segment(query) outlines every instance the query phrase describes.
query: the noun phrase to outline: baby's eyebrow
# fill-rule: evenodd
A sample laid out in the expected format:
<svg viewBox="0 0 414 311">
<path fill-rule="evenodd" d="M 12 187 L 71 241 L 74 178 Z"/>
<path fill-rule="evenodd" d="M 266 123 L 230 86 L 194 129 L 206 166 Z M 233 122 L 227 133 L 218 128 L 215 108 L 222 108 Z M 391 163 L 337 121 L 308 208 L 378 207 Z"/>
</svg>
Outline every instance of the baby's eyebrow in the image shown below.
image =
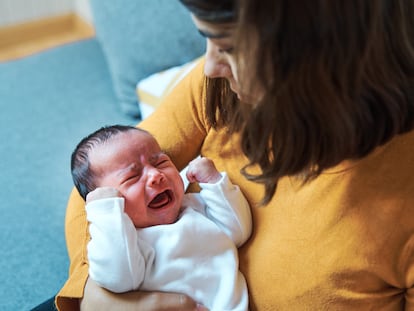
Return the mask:
<svg viewBox="0 0 414 311">
<path fill-rule="evenodd" d="M 127 174 L 132 171 L 136 171 L 139 170 L 140 166 L 135 163 L 132 164 L 120 170 L 117 174 L 118 176 L 122 176 L 126 174 Z"/>
<path fill-rule="evenodd" d="M 151 155 L 150 159 L 149 160 L 150 163 L 154 163 L 158 161 L 158 160 L 161 156 L 165 155 L 165 153 L 161 151 L 161 152 Z"/>
</svg>

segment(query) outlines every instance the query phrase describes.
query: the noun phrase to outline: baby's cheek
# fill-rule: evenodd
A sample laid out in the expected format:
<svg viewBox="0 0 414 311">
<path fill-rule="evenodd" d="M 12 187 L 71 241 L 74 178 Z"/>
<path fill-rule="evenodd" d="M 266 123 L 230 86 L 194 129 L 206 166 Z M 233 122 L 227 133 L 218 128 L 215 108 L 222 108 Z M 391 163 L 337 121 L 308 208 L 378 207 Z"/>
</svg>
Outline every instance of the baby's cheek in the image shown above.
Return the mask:
<svg viewBox="0 0 414 311">
<path fill-rule="evenodd" d="M 130 208 L 125 208 L 125 213 L 126 213 L 133 223 L 135 227 L 140 227 L 142 220 L 142 215 L 140 215 L 140 213 L 136 211 L 133 207 L 128 207 Z"/>
<path fill-rule="evenodd" d="M 134 215 L 133 214 L 131 211 L 130 205 L 129 205 L 126 200 L 125 203 L 124 212 L 132 219 Z"/>
</svg>

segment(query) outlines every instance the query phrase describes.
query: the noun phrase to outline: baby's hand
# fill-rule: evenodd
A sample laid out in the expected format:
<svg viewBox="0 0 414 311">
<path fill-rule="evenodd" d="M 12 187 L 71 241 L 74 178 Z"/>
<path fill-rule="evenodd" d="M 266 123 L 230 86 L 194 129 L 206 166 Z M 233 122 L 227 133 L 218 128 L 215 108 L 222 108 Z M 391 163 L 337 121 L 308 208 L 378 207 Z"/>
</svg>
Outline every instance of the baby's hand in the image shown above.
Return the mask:
<svg viewBox="0 0 414 311">
<path fill-rule="evenodd" d="M 212 160 L 205 158 L 197 158 L 189 163 L 188 168 L 186 175 L 189 181 L 192 182 L 211 183 L 215 183 L 219 181 L 222 177 L 216 168 Z"/>
<path fill-rule="evenodd" d="M 95 200 L 107 198 L 119 197 L 123 197 L 122 196 L 118 190 L 114 188 L 110 187 L 99 187 L 94 190 L 88 193 L 86 197 L 86 203 L 89 203 Z"/>
</svg>

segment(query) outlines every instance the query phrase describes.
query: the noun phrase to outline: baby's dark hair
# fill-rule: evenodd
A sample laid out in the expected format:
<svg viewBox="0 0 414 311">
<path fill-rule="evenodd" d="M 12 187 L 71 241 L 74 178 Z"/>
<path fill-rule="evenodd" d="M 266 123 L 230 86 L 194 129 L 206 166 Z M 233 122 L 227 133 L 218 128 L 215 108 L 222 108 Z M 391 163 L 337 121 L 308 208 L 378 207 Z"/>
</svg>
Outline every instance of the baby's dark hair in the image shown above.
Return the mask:
<svg viewBox="0 0 414 311">
<path fill-rule="evenodd" d="M 85 200 L 88 193 L 96 188 L 96 176 L 91 168 L 89 160 L 89 152 L 95 147 L 101 145 L 119 134 L 133 130 L 141 131 L 150 134 L 146 131 L 136 127 L 124 125 L 112 125 L 103 127 L 92 133 L 81 140 L 73 152 L 71 158 L 71 173 L 74 184 L 82 198 Z"/>
</svg>

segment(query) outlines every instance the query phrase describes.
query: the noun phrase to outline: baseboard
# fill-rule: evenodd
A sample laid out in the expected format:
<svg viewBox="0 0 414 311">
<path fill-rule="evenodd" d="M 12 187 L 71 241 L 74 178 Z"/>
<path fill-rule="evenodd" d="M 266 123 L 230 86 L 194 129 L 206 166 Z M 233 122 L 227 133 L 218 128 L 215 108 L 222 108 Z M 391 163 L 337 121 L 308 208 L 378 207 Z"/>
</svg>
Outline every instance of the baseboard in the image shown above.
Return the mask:
<svg viewBox="0 0 414 311">
<path fill-rule="evenodd" d="M 26 56 L 54 46 L 92 37 L 95 35 L 93 26 L 74 13 L 46 18 L 17 25 L 0 28 L 0 61 L 8 60 Z"/>
</svg>

